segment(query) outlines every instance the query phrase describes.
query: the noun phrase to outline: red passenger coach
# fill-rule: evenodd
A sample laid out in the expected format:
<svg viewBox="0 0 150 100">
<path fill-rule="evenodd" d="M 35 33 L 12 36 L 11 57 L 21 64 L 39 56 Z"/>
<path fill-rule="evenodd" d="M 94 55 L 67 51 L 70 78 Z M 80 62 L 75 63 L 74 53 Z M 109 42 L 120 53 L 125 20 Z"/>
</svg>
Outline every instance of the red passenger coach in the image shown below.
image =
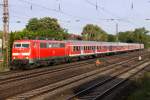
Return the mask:
<svg viewBox="0 0 150 100">
<path fill-rule="evenodd" d="M 64 61 L 68 61 L 72 58 L 80 58 L 82 55 L 82 57 L 93 56 L 99 55 L 107 53 L 120 52 L 130 51 L 133 50 L 144 49 L 144 45 L 142 44 L 135 44 L 125 43 L 103 42 L 85 41 L 62 41 L 44 40 L 18 40 L 14 42 L 12 52 L 12 65 L 14 65 L 18 67 L 24 68 L 24 66 L 27 67 L 33 67 L 43 65 L 49 65 L 53 63 Z M 11 67 L 14 68 L 14 67 L 15 66 Z"/>
</svg>

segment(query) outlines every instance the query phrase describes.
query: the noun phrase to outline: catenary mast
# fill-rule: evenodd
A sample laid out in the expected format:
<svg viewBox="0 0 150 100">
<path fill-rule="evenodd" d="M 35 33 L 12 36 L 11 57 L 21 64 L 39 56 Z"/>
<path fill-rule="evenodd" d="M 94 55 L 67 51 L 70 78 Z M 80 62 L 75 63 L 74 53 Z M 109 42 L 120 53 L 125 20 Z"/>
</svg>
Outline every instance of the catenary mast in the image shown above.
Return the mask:
<svg viewBox="0 0 150 100">
<path fill-rule="evenodd" d="M 3 37 L 2 44 L 3 54 L 4 64 L 7 68 L 8 66 L 9 57 L 8 54 L 8 42 L 9 36 L 8 38 L 9 28 L 9 11 L 8 4 L 8 0 L 3 0 Z"/>
</svg>

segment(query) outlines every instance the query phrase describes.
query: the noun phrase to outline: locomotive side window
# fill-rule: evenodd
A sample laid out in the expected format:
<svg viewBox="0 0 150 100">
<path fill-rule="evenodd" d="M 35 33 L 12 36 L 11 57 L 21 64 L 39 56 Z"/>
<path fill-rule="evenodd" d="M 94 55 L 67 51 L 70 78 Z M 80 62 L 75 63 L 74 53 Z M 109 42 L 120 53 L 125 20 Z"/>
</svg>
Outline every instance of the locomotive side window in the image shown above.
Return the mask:
<svg viewBox="0 0 150 100">
<path fill-rule="evenodd" d="M 65 43 L 60 43 L 60 47 L 63 48 L 65 47 Z"/>
<path fill-rule="evenodd" d="M 64 48 L 65 46 L 65 44 L 63 43 L 50 43 L 49 46 L 49 48 Z"/>
<path fill-rule="evenodd" d="M 40 48 L 48 48 L 48 47 L 47 43 L 40 43 Z"/>
<path fill-rule="evenodd" d="M 53 43 L 52 46 L 54 48 L 59 48 L 60 46 L 60 44 L 58 43 Z"/>
<path fill-rule="evenodd" d="M 50 42 L 48 45 L 48 48 L 52 48 L 52 44 Z"/>
</svg>

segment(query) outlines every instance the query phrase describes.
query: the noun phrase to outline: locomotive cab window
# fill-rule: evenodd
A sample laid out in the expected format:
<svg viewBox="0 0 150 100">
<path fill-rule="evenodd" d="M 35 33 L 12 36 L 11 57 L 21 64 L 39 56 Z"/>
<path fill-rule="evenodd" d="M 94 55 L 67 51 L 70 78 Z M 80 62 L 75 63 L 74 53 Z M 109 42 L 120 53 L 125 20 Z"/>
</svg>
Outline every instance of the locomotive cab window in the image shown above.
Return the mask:
<svg viewBox="0 0 150 100">
<path fill-rule="evenodd" d="M 27 43 L 23 43 L 22 46 L 22 48 L 29 48 L 29 44 Z"/>
<path fill-rule="evenodd" d="M 15 43 L 14 46 L 14 48 L 29 48 L 29 43 Z"/>
<path fill-rule="evenodd" d="M 14 44 L 14 48 L 21 48 L 21 42 L 20 44 L 18 43 L 16 44 Z"/>
</svg>

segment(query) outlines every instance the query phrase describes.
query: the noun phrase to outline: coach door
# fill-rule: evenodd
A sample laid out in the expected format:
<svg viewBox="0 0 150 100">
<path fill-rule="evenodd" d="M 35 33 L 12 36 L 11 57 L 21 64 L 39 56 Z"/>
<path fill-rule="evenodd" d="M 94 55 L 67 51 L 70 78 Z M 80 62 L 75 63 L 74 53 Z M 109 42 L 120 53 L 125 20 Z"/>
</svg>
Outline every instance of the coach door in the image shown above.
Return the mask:
<svg viewBox="0 0 150 100">
<path fill-rule="evenodd" d="M 92 49 L 94 54 L 97 53 L 97 50 L 96 46 L 92 46 Z"/>
<path fill-rule="evenodd" d="M 82 56 L 84 53 L 84 46 L 80 46 L 81 54 Z"/>
<path fill-rule="evenodd" d="M 94 53 L 97 53 L 97 46 L 94 46 Z"/>
</svg>

